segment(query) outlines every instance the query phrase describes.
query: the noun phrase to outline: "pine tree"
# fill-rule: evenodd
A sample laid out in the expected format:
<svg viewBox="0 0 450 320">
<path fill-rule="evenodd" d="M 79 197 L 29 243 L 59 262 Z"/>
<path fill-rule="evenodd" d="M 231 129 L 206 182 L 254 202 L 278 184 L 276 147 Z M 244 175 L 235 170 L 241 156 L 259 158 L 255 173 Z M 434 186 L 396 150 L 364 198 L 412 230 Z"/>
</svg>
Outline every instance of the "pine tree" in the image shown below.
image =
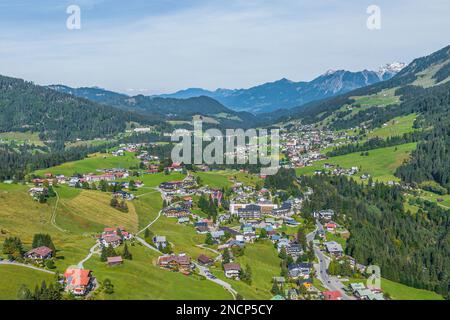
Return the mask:
<svg viewBox="0 0 450 320">
<path fill-rule="evenodd" d="M 132 254 L 129 252 L 127 244 L 125 242 L 125 244 L 122 255 L 123 258 L 128 260 L 132 260 Z"/>
</svg>

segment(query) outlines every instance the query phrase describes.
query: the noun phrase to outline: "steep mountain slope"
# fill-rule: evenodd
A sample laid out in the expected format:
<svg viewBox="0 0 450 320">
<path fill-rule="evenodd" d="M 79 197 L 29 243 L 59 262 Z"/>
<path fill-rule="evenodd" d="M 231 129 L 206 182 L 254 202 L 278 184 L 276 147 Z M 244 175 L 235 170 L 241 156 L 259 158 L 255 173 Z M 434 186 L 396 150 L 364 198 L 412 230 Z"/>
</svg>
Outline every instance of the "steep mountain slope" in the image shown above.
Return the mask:
<svg viewBox="0 0 450 320">
<path fill-rule="evenodd" d="M 153 124 L 159 123 L 160 119 L 156 117 L 142 116 L 115 108 L 103 105 L 45 88 L 20 79 L 0 76 L 0 132 L 21 131 L 38 132 L 42 140 L 49 141 L 65 141 L 78 139 L 92 139 L 98 137 L 110 136 L 125 130 L 127 121 L 134 121 L 142 123 Z"/>
<path fill-rule="evenodd" d="M 353 72 L 342 70 L 333 71 L 331 70 L 309 82 L 294 82 L 284 78 L 275 82 L 267 83 L 247 89 L 237 89 L 233 90 L 225 89 L 218 89 L 214 91 L 210 91 L 199 88 L 192 88 L 184 90 L 171 94 L 160 95 L 160 97 L 183 98 L 197 97 L 201 95 L 212 97 L 233 110 L 244 110 L 256 113 L 261 113 L 270 112 L 282 108 L 290 108 L 305 104 L 311 101 L 322 99 L 340 94 L 385 80 L 389 79 L 397 73 L 405 65 L 401 63 L 395 63 L 383 67 L 377 72 L 365 70 L 358 72 Z"/>
<path fill-rule="evenodd" d="M 374 113 L 387 111 L 386 109 L 378 108 L 399 103 L 402 99 L 403 92 L 399 89 L 409 86 L 416 86 L 420 88 L 426 88 L 445 83 L 450 79 L 450 45 L 444 48 L 428 56 L 416 59 L 391 79 L 351 91 L 341 95 L 327 99 L 311 102 L 305 105 L 294 108 L 280 115 L 282 118 L 276 121 L 285 121 L 295 119 L 300 119 L 305 123 L 311 123 L 322 122 L 340 129 L 349 128 L 360 123 L 371 119 Z M 267 118 L 272 118 L 277 114 L 269 114 Z M 362 114 L 366 115 L 364 119 L 358 119 Z"/>
<path fill-rule="evenodd" d="M 195 97 L 183 99 L 173 98 L 152 97 L 139 95 L 133 97 L 97 88 L 72 88 L 60 85 L 51 85 L 51 89 L 87 99 L 103 104 L 112 106 L 145 115 L 153 116 L 157 116 L 168 121 L 191 121 L 194 116 L 198 116 L 209 117 L 209 123 L 225 127 L 248 127 L 254 125 L 258 119 L 253 114 L 246 112 L 238 112 L 231 110 L 212 98 L 205 96 Z"/>
</svg>

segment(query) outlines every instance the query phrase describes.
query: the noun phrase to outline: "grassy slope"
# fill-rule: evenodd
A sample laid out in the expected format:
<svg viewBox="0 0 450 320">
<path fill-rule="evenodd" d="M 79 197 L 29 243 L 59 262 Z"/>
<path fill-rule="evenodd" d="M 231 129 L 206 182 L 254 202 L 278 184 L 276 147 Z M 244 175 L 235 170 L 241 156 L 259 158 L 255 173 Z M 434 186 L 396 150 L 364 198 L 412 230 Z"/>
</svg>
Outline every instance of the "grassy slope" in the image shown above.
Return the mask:
<svg viewBox="0 0 450 320">
<path fill-rule="evenodd" d="M 209 186 L 215 188 L 229 187 L 233 185 L 232 178 L 234 178 L 238 181 L 245 183 L 249 185 L 254 185 L 262 180 L 258 176 L 251 174 L 247 174 L 247 173 L 228 170 L 224 170 L 222 171 L 200 172 L 193 173 L 195 176 L 199 176 L 204 184 Z"/>
<path fill-rule="evenodd" d="M 0 265 L 0 300 L 11 300 L 16 299 L 18 290 L 23 283 L 32 291 L 36 285 L 40 285 L 42 281 L 46 281 L 49 285 L 53 280 L 53 275 L 23 267 L 14 266 L 8 265 Z"/>
<path fill-rule="evenodd" d="M 125 213 L 115 209 L 110 206 L 111 194 L 98 191 L 86 190 L 82 190 L 73 198 L 64 198 L 65 194 L 61 195 L 58 206 L 56 223 L 64 229 L 79 234 L 95 232 L 100 232 L 104 227 L 113 226 L 123 226 L 129 231 L 136 232 L 138 228 L 138 217 L 135 210 L 133 202 L 127 202 L 129 211 Z M 60 187 L 55 190 L 65 189 L 69 189 L 69 187 Z"/>
<path fill-rule="evenodd" d="M 389 121 L 386 126 L 381 127 L 374 130 L 368 134 L 368 138 L 379 137 L 384 139 L 388 137 L 402 135 L 405 133 L 414 132 L 413 125 L 414 121 L 418 115 L 414 114 L 411 114 L 409 115 L 395 118 Z"/>
<path fill-rule="evenodd" d="M 364 173 L 370 173 L 374 180 L 387 181 L 398 181 L 398 179 L 393 175 L 396 169 L 402 164 L 405 159 L 408 159 L 410 152 L 415 149 L 416 143 L 410 143 L 392 147 L 382 148 L 371 150 L 369 152 L 369 156 L 361 156 L 359 152 L 330 158 L 328 159 L 315 162 L 312 166 L 296 169 L 297 174 L 313 174 L 315 170 L 322 170 L 324 163 L 339 165 L 344 168 L 350 168 L 354 166 L 360 167 L 360 172 L 358 176 Z"/>
<path fill-rule="evenodd" d="M 23 132 L 2 132 L 4 133 L 0 133 L 0 140 L 15 141 L 20 143 L 33 144 L 39 146 L 43 146 L 44 144 L 39 137 L 39 133 Z"/>
<path fill-rule="evenodd" d="M 391 298 L 395 300 L 443 300 L 443 297 L 436 293 L 435 292 L 409 287 L 405 285 L 388 280 L 383 278 L 381 282 L 381 286 L 384 291 L 390 294 Z"/>
<path fill-rule="evenodd" d="M 185 276 L 179 273 L 167 271 L 156 266 L 157 253 L 137 244 L 134 246 L 128 246 L 133 256 L 133 261 L 126 260 L 122 266 L 109 267 L 104 263 L 100 261 L 98 256 L 94 256 L 85 266 L 95 271 L 96 275 L 101 282 L 107 278 L 111 280 L 114 286 L 115 293 L 111 295 L 102 295 L 98 298 L 109 299 L 173 299 L 177 300 L 216 299 L 231 299 L 231 295 L 218 285 L 194 275 L 189 276 Z"/>
<path fill-rule="evenodd" d="M 95 173 L 96 169 L 111 168 L 128 168 L 131 166 L 137 166 L 139 163 L 138 159 L 136 159 L 132 153 L 126 153 L 125 156 L 119 157 L 112 156 L 111 154 L 101 154 L 97 153 L 89 156 L 89 157 L 81 160 L 70 162 L 65 163 L 48 169 L 40 170 L 34 172 L 38 175 L 42 175 L 47 172 L 55 174 L 63 174 L 69 176 L 76 172 L 77 173 Z"/>
<path fill-rule="evenodd" d="M 245 299 L 269 299 L 274 295 L 269 291 L 272 287 L 272 280 L 274 276 L 279 276 L 281 271 L 279 258 L 276 250 L 270 241 L 265 241 L 247 245 L 243 256 L 236 259 L 236 262 L 240 263 L 241 267 L 246 268 L 247 263 L 249 265 L 252 271 L 252 283 L 250 286 L 241 281 L 237 281 L 228 279 L 226 281 L 230 283 Z M 214 274 L 222 279 L 226 279 L 221 268 L 217 268 Z"/>
</svg>

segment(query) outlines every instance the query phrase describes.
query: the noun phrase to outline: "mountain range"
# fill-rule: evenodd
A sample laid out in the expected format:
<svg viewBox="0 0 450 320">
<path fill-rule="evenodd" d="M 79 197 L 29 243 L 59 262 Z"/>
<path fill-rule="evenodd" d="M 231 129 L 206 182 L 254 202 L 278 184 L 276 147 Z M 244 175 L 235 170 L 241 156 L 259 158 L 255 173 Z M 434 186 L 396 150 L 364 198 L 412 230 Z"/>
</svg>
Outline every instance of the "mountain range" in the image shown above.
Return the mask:
<svg viewBox="0 0 450 320">
<path fill-rule="evenodd" d="M 151 109 L 151 111 L 175 114 L 173 107 L 183 100 L 196 114 L 200 111 L 207 112 L 216 110 L 217 104 L 210 102 L 216 106 L 208 105 L 211 109 L 199 110 L 195 102 L 200 102 L 204 107 L 205 99 L 196 100 L 192 98 L 209 97 L 219 102 L 229 110 L 220 110 L 235 116 L 234 112 L 269 113 L 279 109 L 287 109 L 297 107 L 310 102 L 338 95 L 391 78 L 406 66 L 403 62 L 384 65 L 378 72 L 365 70 L 358 72 L 354 72 L 343 70 L 330 70 L 309 82 L 295 82 L 284 78 L 278 81 L 266 83 L 246 89 L 219 89 L 212 91 L 199 88 L 191 88 L 171 94 L 165 94 L 153 96 L 146 96 L 140 95 L 132 97 L 122 94 L 95 87 L 73 88 L 61 85 L 50 85 L 52 89 L 101 103 L 120 107 L 126 109 L 144 112 Z M 179 114 L 185 114 L 188 110 L 181 103 Z M 248 115 L 240 114 L 248 120 Z M 165 101 L 160 99 L 173 99 Z"/>
<path fill-rule="evenodd" d="M 386 80 L 391 78 L 407 65 L 397 62 L 381 67 L 378 72 L 366 70 L 355 72 L 343 70 L 330 70 L 309 82 L 295 82 L 284 78 L 275 82 L 271 82 L 245 89 L 218 89 L 214 91 L 210 91 L 200 88 L 191 88 L 183 90 L 170 94 L 159 95 L 158 97 L 183 99 L 201 96 L 207 96 L 213 98 L 229 108 L 238 111 L 246 111 L 254 113 L 265 113 L 274 111 L 278 109 L 287 109 L 303 105 L 309 102 L 334 96 L 348 92 L 358 88 L 366 86 Z"/>
</svg>

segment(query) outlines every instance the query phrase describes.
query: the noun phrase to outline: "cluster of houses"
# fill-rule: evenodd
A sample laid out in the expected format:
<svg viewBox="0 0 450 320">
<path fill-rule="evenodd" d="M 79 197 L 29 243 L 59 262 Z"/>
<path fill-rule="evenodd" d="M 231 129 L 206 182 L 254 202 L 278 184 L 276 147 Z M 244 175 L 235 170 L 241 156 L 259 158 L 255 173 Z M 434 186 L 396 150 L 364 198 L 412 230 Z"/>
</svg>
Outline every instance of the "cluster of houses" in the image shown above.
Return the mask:
<svg viewBox="0 0 450 320">
<path fill-rule="evenodd" d="M 348 176 L 352 176 L 358 173 L 359 169 L 359 168 L 354 166 L 349 169 L 343 168 L 339 166 L 337 166 L 333 164 L 325 163 L 324 166 L 324 170 L 315 170 L 314 174 L 319 175 L 326 173 L 332 175 L 339 176 L 343 175 Z"/>
<path fill-rule="evenodd" d="M 115 248 L 121 245 L 124 241 L 129 240 L 133 237 L 131 233 L 127 232 L 124 227 L 118 226 L 120 227 L 112 228 L 104 228 L 103 232 L 98 237 L 98 242 L 102 245 L 100 246 L 106 247 L 111 246 L 109 247 Z"/>
<path fill-rule="evenodd" d="M 316 128 L 312 125 L 298 125 L 294 130 L 290 130 L 287 132 L 282 132 L 280 141 L 282 141 L 281 152 L 285 154 L 293 167 L 303 167 L 311 165 L 316 161 L 326 159 L 326 156 L 319 152 L 320 150 L 326 148 L 339 145 L 341 143 L 336 141 L 340 139 L 346 138 L 346 133 L 342 132 L 335 132 Z"/>
<path fill-rule="evenodd" d="M 349 289 L 350 291 L 357 299 L 362 300 L 385 300 L 384 296 L 381 290 L 382 289 L 371 288 L 367 288 L 364 284 L 360 282 L 361 283 L 353 283 L 349 284 Z"/>
<path fill-rule="evenodd" d="M 178 254 L 167 254 L 158 257 L 157 264 L 162 268 L 178 272 L 189 275 L 195 267 L 195 266 L 192 262 L 190 257 L 183 253 Z"/>
</svg>

